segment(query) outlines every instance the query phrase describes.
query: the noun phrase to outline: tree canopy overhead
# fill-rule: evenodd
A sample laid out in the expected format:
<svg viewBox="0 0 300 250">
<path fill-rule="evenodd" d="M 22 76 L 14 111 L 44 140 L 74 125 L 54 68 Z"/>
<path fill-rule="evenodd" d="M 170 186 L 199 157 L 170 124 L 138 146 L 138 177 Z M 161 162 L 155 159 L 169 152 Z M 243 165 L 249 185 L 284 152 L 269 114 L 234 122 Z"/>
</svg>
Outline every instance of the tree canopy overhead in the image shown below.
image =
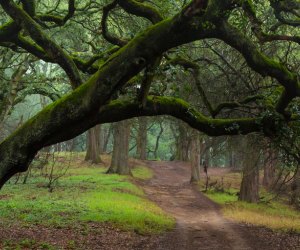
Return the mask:
<svg viewBox="0 0 300 250">
<path fill-rule="evenodd" d="M 259 132 L 271 137 L 282 138 L 282 134 L 292 137 L 297 134 L 299 121 L 299 104 L 300 88 L 299 84 L 300 2 L 296 0 L 198 0 L 188 1 L 180 0 L 152 1 L 132 0 L 96 1 L 92 0 L 78 1 L 72 0 L 66 1 L 0 0 L 1 8 L 0 46 L 2 50 L 25 57 L 26 61 L 18 59 L 22 75 L 30 75 L 31 80 L 42 79 L 29 93 L 38 93 L 53 97 L 54 101 L 25 123 L 0 144 L 0 184 L 2 185 L 15 173 L 25 171 L 37 152 L 43 147 L 75 137 L 99 123 L 114 122 L 133 117 L 144 116 L 169 115 L 181 119 L 194 128 L 213 136 L 245 134 Z M 70 86 L 66 94 L 43 89 L 50 78 L 48 70 L 35 71 L 34 68 L 48 63 L 53 64 L 61 81 Z M 1 112 L 8 108 L 1 96 Z M 14 83 L 13 79 L 7 83 L 9 88 Z M 7 59 L 2 56 L 2 64 Z M 30 60 L 34 65 L 28 66 Z"/>
</svg>

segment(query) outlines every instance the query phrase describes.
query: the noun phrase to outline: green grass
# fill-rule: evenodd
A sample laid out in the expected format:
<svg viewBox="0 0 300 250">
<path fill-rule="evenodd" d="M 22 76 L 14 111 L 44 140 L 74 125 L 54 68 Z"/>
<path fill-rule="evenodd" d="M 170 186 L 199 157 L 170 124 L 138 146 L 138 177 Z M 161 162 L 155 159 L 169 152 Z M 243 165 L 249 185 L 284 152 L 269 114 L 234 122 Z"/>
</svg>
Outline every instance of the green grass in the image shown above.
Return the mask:
<svg viewBox="0 0 300 250">
<path fill-rule="evenodd" d="M 29 179 L 29 184 L 8 184 L 3 187 L 0 194 L 0 217 L 1 221 L 5 226 L 9 223 L 16 223 L 26 225 L 34 224 L 52 227 L 62 227 L 75 225 L 78 223 L 89 221 L 94 222 L 108 222 L 126 230 L 133 230 L 140 233 L 158 233 L 170 229 L 174 226 L 174 220 L 165 214 L 161 209 L 151 202 L 147 200 L 142 190 L 137 186 L 130 182 L 130 178 L 117 175 L 107 175 L 104 168 L 94 167 L 71 167 L 66 176 L 60 179 L 57 186 L 51 194 L 47 188 L 42 187 L 45 179 L 38 177 Z M 136 167 L 133 172 L 134 177 L 142 179 L 150 178 L 152 174 L 146 167 Z"/>
<path fill-rule="evenodd" d="M 264 226 L 275 230 L 288 231 L 293 231 L 300 232 L 300 213 L 291 207 L 286 205 L 279 201 L 274 201 L 266 203 L 262 202 L 256 204 L 238 201 L 238 197 L 233 194 L 213 192 L 208 192 L 206 195 L 211 199 L 222 206 L 222 210 L 225 217 L 232 219 L 236 221 L 247 223 L 260 226 Z"/>
<path fill-rule="evenodd" d="M 204 194 L 217 203 L 223 205 L 232 202 L 237 201 L 237 196 L 235 195 L 230 195 L 226 193 L 217 192 L 211 191 L 209 191 Z"/>
<path fill-rule="evenodd" d="M 132 172 L 133 176 L 136 178 L 144 180 L 151 179 L 153 176 L 153 172 L 148 168 L 143 166 L 139 166 L 134 168 L 133 167 Z"/>
</svg>

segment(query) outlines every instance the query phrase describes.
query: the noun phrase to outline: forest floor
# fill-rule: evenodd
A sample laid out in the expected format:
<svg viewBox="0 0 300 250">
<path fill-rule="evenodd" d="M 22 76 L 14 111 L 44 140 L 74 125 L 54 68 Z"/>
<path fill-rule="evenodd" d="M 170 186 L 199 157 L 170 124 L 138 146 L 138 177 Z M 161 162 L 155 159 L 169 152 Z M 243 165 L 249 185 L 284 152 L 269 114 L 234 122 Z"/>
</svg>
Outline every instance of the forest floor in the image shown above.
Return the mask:
<svg viewBox="0 0 300 250">
<path fill-rule="evenodd" d="M 220 207 L 200 192 L 198 186 L 191 186 L 189 182 L 190 174 L 190 169 L 189 164 L 180 162 L 149 162 L 148 165 L 154 172 L 154 177 L 143 185 L 146 193 L 150 199 L 158 204 L 165 211 L 176 219 L 176 229 L 166 234 L 160 238 L 157 245 L 154 249 L 168 250 L 195 249 L 235 249 L 239 250 L 246 249 L 262 249 L 266 250 L 283 249 L 300 249 L 300 238 L 299 234 L 293 234 L 276 232 L 266 228 L 253 226 L 228 220 L 223 217 Z"/>
<path fill-rule="evenodd" d="M 193 186 L 189 184 L 190 172 L 190 167 L 188 163 L 151 161 L 143 162 L 134 160 L 131 164 L 133 168 L 133 178 L 104 174 L 109 163 L 109 158 L 105 157 L 105 164 L 101 167 L 83 162 L 83 156 L 72 158 L 67 175 L 62 178 L 59 185 L 51 193 L 41 184 L 45 181 L 40 177 L 32 177 L 27 185 L 10 183 L 1 190 L 0 201 L 0 249 L 11 250 L 22 249 L 75 250 L 167 250 L 234 249 L 241 250 L 246 249 L 271 250 L 300 249 L 300 235 L 295 233 L 288 233 L 232 221 L 224 217 L 222 207 L 200 192 L 198 185 Z M 209 169 L 215 177 L 225 175 L 224 169 Z M 60 158 L 62 164 L 68 162 L 64 157 Z M 177 222 L 174 228 L 174 218 Z"/>
</svg>

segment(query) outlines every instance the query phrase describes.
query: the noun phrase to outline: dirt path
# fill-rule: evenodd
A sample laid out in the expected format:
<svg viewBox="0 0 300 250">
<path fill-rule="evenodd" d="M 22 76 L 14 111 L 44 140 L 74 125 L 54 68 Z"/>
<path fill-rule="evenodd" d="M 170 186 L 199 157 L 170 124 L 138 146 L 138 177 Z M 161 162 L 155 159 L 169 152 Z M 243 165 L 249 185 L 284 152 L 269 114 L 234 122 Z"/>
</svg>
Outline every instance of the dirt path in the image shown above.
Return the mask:
<svg viewBox="0 0 300 250">
<path fill-rule="evenodd" d="M 157 248 L 162 250 L 177 249 L 234 249 L 238 250 L 249 249 L 256 249 L 249 246 L 248 243 L 240 233 L 235 224 L 231 223 L 223 218 L 219 210 L 218 206 L 195 189 L 189 183 L 190 173 L 190 169 L 188 165 L 181 162 L 149 162 L 148 165 L 154 172 L 154 178 L 147 183 L 144 187 L 146 193 L 150 199 L 154 201 L 168 213 L 175 217 L 177 222 L 176 229 L 161 239 Z"/>
</svg>

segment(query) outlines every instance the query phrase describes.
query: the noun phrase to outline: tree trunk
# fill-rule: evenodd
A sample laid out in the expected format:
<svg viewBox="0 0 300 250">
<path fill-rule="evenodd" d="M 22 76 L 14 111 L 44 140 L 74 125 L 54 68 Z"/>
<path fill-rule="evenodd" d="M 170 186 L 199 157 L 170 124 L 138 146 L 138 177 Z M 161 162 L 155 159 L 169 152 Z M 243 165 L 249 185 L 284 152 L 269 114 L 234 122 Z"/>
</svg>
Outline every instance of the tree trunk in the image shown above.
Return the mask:
<svg viewBox="0 0 300 250">
<path fill-rule="evenodd" d="M 103 153 L 107 153 L 107 149 L 110 138 L 113 131 L 113 126 L 111 123 L 108 128 L 106 128 L 101 134 L 103 135 L 103 139 L 102 143 L 103 141 L 101 148 L 101 152 Z"/>
<path fill-rule="evenodd" d="M 164 131 L 163 122 L 159 122 L 160 127 L 160 131 L 156 138 L 155 148 L 154 149 L 153 154 L 155 159 L 158 159 L 158 151 L 160 139 Z"/>
<path fill-rule="evenodd" d="M 195 131 L 193 131 L 192 136 L 190 151 L 191 167 L 191 178 L 190 182 L 192 183 L 196 183 L 200 181 L 200 143 L 198 133 Z"/>
<path fill-rule="evenodd" d="M 299 167 L 296 171 L 294 179 L 292 185 L 291 190 L 292 188 L 291 203 L 291 204 L 296 206 L 299 210 L 300 208 L 300 171 Z"/>
<path fill-rule="evenodd" d="M 236 138 L 229 138 L 228 141 L 227 145 L 228 149 L 228 167 L 234 170 L 239 170 L 241 165 L 239 159 L 239 150 L 234 146 L 238 145 L 238 139 Z"/>
<path fill-rule="evenodd" d="M 177 148 L 176 159 L 182 161 L 189 161 L 189 147 L 190 142 L 188 134 L 188 129 L 189 129 L 186 125 L 181 122 L 178 129 L 179 131 L 179 135 L 177 143 Z"/>
<path fill-rule="evenodd" d="M 251 139 L 248 135 L 248 137 L 244 138 L 243 149 L 244 149 L 243 160 L 242 162 L 243 166 L 243 176 L 240 190 L 239 199 L 239 200 L 248 202 L 253 203 L 255 203 L 259 201 L 259 168 L 258 164 L 259 160 L 259 151 L 254 143 L 255 141 Z"/>
<path fill-rule="evenodd" d="M 131 170 L 128 161 L 129 144 L 130 134 L 130 129 L 131 125 L 129 120 L 125 120 L 114 124 L 114 141 L 112 157 L 110 168 L 108 169 L 107 173 L 116 173 L 122 175 L 131 175 Z"/>
<path fill-rule="evenodd" d="M 88 130 L 87 137 L 87 150 L 85 158 L 85 161 L 89 161 L 93 163 L 94 164 L 98 164 L 102 162 L 100 155 L 100 134 L 101 126 L 99 125 L 96 126 Z"/>
<path fill-rule="evenodd" d="M 137 159 L 144 160 L 148 159 L 147 158 L 147 118 L 145 117 L 140 117 L 139 119 L 138 117 L 139 129 L 138 127 L 137 145 L 136 156 L 137 154 Z"/>
<path fill-rule="evenodd" d="M 264 162 L 264 171 L 263 182 L 263 186 L 268 189 L 269 189 L 273 186 L 274 182 L 275 174 L 275 166 L 276 162 L 274 153 L 273 153 L 269 148 L 268 153 L 265 157 Z"/>
</svg>

